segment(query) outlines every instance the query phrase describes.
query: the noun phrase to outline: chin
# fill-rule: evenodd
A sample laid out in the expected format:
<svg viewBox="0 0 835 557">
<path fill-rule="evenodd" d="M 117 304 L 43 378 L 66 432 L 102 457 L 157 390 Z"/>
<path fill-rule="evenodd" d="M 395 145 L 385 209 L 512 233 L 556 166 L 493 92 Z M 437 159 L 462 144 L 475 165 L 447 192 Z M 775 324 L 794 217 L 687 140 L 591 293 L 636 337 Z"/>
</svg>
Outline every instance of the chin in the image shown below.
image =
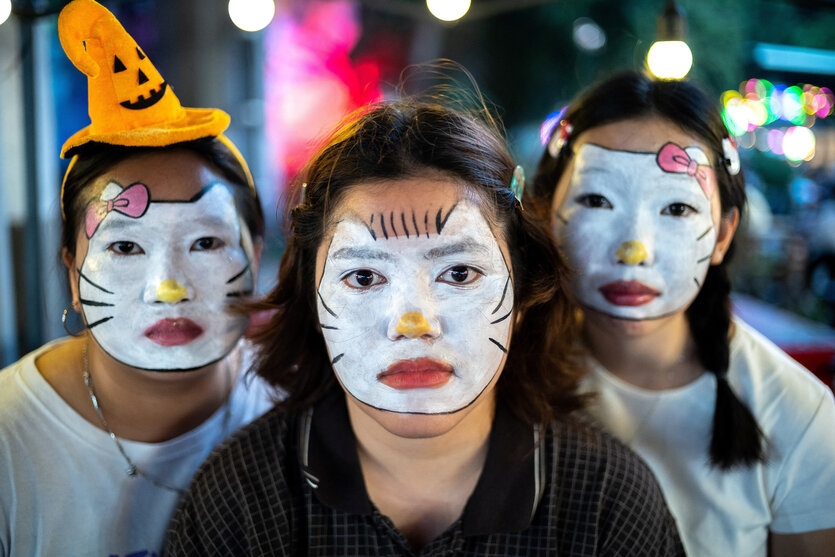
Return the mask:
<svg viewBox="0 0 835 557">
<path fill-rule="evenodd" d="M 584 318 L 589 321 L 595 323 L 598 327 L 618 332 L 630 336 L 639 336 L 655 330 L 683 316 L 685 311 L 683 308 L 665 315 L 640 318 L 633 318 L 621 316 L 606 312 L 602 310 L 593 308 L 587 306 L 583 308 Z"/>
<path fill-rule="evenodd" d="M 479 398 L 473 403 L 453 412 L 436 414 L 423 414 L 395 412 L 377 409 L 354 399 L 354 402 L 364 414 L 373 420 L 380 427 L 392 435 L 406 439 L 430 439 L 445 435 L 459 427 L 467 427 L 470 421 L 468 417 L 474 418 L 484 411 L 489 411 L 490 404 L 485 405 L 483 398 Z"/>
</svg>

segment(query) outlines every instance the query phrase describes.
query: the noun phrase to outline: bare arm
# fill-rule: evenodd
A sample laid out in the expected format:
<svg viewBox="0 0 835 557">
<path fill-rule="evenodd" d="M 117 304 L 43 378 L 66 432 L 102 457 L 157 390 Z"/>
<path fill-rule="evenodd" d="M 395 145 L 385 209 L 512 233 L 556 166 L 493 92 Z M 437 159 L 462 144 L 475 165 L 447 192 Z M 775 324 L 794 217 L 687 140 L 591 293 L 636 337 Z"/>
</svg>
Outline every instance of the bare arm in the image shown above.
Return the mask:
<svg viewBox="0 0 835 557">
<path fill-rule="evenodd" d="M 835 548 L 835 528 L 831 529 L 818 530 L 794 534 L 781 534 L 772 532 L 770 536 L 769 557 L 831 557 Z"/>
</svg>

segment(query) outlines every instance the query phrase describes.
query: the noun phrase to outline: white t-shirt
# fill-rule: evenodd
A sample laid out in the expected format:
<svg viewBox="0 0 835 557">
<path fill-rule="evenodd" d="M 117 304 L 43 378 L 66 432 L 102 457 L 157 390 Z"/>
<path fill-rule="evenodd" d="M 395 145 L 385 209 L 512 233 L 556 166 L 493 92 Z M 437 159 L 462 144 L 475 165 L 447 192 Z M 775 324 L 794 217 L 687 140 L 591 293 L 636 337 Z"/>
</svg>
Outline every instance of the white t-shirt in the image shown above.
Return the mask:
<svg viewBox="0 0 835 557">
<path fill-rule="evenodd" d="M 622 381 L 593 360 L 592 373 L 583 380 L 582 391 L 600 393 L 597 403 L 590 409 L 603 425 L 645 459 L 655 474 L 676 521 L 688 555 L 726 557 L 766 557 L 768 532 L 795 533 L 835 527 L 835 403 L 832 392 L 810 373 L 745 323 L 735 318 L 736 331 L 731 341 L 728 380 L 737 397 L 751 410 L 768 441 L 768 461 L 749 467 L 737 467 L 726 473 L 710 466 L 708 456 L 717 383 L 713 373 L 706 373 L 684 387 L 661 391 L 644 390 Z"/>
<path fill-rule="evenodd" d="M 0 372 L 0 552 L 1 556 L 159 557 L 168 523 L 179 499 L 179 493 L 158 487 L 140 476 L 128 477 L 126 462 L 107 433 L 91 424 L 73 410 L 45 380 L 34 365 L 36 357 L 65 340 L 59 340 L 43 346 Z M 242 373 L 229 400 L 229 418 L 223 406 L 201 425 L 186 434 L 162 443 L 144 443 L 121 440 L 124 449 L 139 469 L 170 485 L 185 489 L 195 471 L 212 449 L 232 431 L 271 408 L 270 392 L 263 381 Z"/>
</svg>

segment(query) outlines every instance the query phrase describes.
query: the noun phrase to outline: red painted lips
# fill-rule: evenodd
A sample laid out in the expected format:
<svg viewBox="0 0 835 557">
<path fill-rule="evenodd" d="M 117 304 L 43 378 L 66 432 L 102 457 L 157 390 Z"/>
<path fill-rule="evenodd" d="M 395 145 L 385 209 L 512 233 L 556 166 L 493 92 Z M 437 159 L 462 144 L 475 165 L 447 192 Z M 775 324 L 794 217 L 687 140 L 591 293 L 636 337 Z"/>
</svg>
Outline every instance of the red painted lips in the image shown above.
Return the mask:
<svg viewBox="0 0 835 557">
<path fill-rule="evenodd" d="M 617 281 L 605 285 L 599 288 L 599 290 L 606 300 L 614 305 L 623 306 L 639 306 L 644 305 L 652 301 L 661 294 L 658 291 L 638 281 Z"/>
<path fill-rule="evenodd" d="M 203 328 L 187 318 L 166 318 L 156 322 L 144 332 L 144 335 L 153 342 L 162 346 L 177 346 L 186 344 L 192 341 L 198 337 L 203 333 Z"/>
<path fill-rule="evenodd" d="M 449 364 L 428 358 L 420 358 L 413 360 L 402 360 L 395 363 L 377 376 L 378 380 L 390 387 L 400 390 L 419 388 L 429 388 L 440 387 L 449 381 L 453 374 L 453 367 Z"/>
</svg>

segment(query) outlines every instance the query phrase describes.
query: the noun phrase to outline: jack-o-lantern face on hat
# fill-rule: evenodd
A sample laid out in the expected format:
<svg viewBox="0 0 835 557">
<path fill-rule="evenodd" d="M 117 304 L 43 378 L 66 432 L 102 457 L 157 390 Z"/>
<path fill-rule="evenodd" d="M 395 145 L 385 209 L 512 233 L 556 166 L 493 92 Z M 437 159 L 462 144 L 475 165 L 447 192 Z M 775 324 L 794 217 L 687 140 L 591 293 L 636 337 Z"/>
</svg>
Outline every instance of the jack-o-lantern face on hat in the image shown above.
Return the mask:
<svg viewBox="0 0 835 557">
<path fill-rule="evenodd" d="M 111 12 L 96 2 L 90 1 L 75 1 L 63 10 L 59 19 L 59 37 L 71 61 L 88 76 L 89 104 L 92 134 L 104 134 L 124 131 L 126 122 L 133 128 L 177 120 L 183 110 L 177 98 L 152 63 Z"/>
<path fill-rule="evenodd" d="M 90 141 L 125 146 L 163 146 L 204 137 L 217 137 L 229 124 L 229 117 L 223 111 L 216 109 L 184 108 L 170 87 L 143 51 L 110 11 L 93 0 L 73 0 L 61 12 L 58 22 L 59 37 L 63 48 L 74 65 L 88 76 L 88 103 L 91 125 L 77 132 L 67 140 L 62 150 L 62 157 Z"/>
<path fill-rule="evenodd" d="M 140 93 L 134 101 L 132 97 L 118 103 L 123 107 L 132 110 L 141 110 L 156 104 L 165 94 L 168 85 L 138 46 L 134 52 L 128 52 L 121 55 L 127 59 L 127 63 L 120 58 L 117 52 L 113 57 L 113 83 L 117 91 L 135 91 Z"/>
</svg>

